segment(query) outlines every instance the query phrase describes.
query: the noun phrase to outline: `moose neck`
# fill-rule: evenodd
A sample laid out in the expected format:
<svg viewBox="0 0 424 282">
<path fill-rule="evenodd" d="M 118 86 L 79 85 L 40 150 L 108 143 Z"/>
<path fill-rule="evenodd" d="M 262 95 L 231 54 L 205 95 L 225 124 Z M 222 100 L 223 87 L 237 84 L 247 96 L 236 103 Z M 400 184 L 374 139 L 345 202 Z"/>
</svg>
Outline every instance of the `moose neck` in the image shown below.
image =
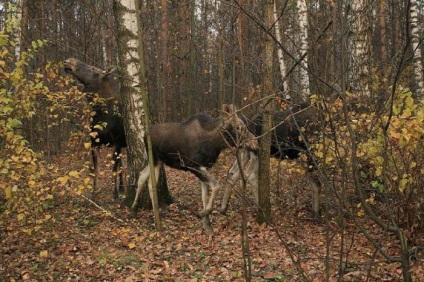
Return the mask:
<svg viewBox="0 0 424 282">
<path fill-rule="evenodd" d="M 220 117 L 219 122 L 219 126 L 218 128 L 220 136 L 221 136 L 220 139 L 222 143 L 221 147 L 223 149 L 231 147 L 236 147 L 237 138 L 236 133 L 231 125 L 227 124 Z"/>
</svg>

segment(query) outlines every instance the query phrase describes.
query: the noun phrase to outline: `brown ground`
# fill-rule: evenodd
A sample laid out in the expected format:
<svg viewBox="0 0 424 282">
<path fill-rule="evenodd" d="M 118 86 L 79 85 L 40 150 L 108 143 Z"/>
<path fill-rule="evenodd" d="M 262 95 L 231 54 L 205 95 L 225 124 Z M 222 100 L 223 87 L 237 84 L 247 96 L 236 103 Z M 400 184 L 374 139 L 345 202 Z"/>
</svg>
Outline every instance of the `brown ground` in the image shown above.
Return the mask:
<svg viewBox="0 0 424 282">
<path fill-rule="evenodd" d="M 156 234 L 151 211 L 141 211 L 133 218 L 128 210 L 110 202 L 112 195 L 112 180 L 106 174 L 101 177 L 101 191 L 98 204 L 112 213 L 113 217 L 78 196 L 67 194 L 57 199 L 51 211 L 55 220 L 33 235 L 17 235 L 15 222 L 10 222 L 0 230 L 0 281 L 174 281 L 244 281 L 243 260 L 240 240 L 241 226 L 240 200 L 234 197 L 227 216 L 214 212 L 212 218 L 214 233 L 212 237 L 206 236 L 195 213 L 201 208 L 199 182 L 189 173 L 167 169 L 169 188 L 176 203 L 160 211 L 164 229 L 162 235 Z M 324 281 L 327 274 L 330 281 L 337 281 L 339 265 L 343 267 L 342 281 L 402 281 L 400 264 L 386 262 L 373 249 L 361 233 L 348 220 L 344 234 L 344 255 L 341 263 L 340 252 L 342 235 L 334 220 L 317 222 L 311 219 L 308 209 L 309 197 L 305 178 L 291 166 L 282 168 L 284 180 L 280 179 L 280 187 L 287 187 L 274 192 L 272 226 L 261 226 L 256 224 L 252 209 L 248 209 L 248 229 L 253 281 Z M 424 259 L 412 261 L 413 281 L 424 281 Z M 388 236 L 380 236 L 385 250 L 396 255 L 397 241 Z M 228 159 L 216 173 L 223 177 L 228 166 Z M 368 228 L 375 230 L 375 235 L 379 237 L 379 229 L 367 223 Z"/>
</svg>

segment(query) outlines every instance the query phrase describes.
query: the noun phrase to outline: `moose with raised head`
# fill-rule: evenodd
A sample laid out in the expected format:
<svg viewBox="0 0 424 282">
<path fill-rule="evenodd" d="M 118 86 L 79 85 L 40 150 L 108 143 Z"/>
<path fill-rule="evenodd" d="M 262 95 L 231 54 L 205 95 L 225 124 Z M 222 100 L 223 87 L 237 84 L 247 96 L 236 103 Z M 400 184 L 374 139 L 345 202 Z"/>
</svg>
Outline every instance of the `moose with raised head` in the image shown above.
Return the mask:
<svg viewBox="0 0 424 282">
<path fill-rule="evenodd" d="M 313 161 L 312 156 L 307 144 L 307 134 L 311 134 L 318 127 L 316 108 L 306 103 L 294 106 L 286 110 L 274 113 L 273 118 L 274 126 L 271 132 L 271 136 L 270 155 L 281 160 L 288 159 L 297 159 L 302 153 L 306 153 L 308 162 L 308 168 L 312 171 L 316 169 L 315 163 Z M 242 150 L 240 157 L 240 163 L 245 172 L 246 180 L 252 187 L 255 200 L 258 204 L 258 171 L 259 165 L 257 151 L 253 150 Z M 228 208 L 228 202 L 231 190 L 241 173 L 237 160 L 235 160 L 228 172 L 227 177 L 227 188 L 225 191 L 221 207 L 221 213 L 225 214 Z M 262 115 L 259 115 L 252 119 L 244 119 L 249 130 L 258 138 L 263 134 L 262 129 Z M 315 217 L 319 211 L 319 204 L 318 200 L 319 188 L 313 180 L 312 183 L 313 197 L 312 209 Z"/>
<path fill-rule="evenodd" d="M 205 231 L 210 234 L 212 230 L 210 223 L 209 216 L 212 211 L 214 200 L 220 187 L 218 180 L 209 173 L 207 169 L 212 167 L 216 162 L 222 150 L 229 147 L 245 147 L 251 150 L 257 150 L 257 141 L 237 114 L 237 108 L 233 105 L 222 105 L 222 116 L 218 118 L 214 118 L 202 113 L 196 115 L 181 123 L 166 123 L 151 125 L 150 132 L 154 162 L 154 167 L 155 177 L 158 177 L 161 166 L 165 164 L 173 168 L 191 172 L 201 181 L 202 197 L 203 209 L 199 212 Z M 137 206 L 141 190 L 144 184 L 150 177 L 150 168 L 148 166 L 140 173 L 136 195 L 133 205 L 134 210 Z M 152 193 L 151 181 L 149 181 L 149 192 Z M 210 188 L 211 192 L 209 197 L 208 193 Z"/>
<path fill-rule="evenodd" d="M 118 83 L 113 75 L 113 70 L 105 71 L 90 65 L 86 64 L 75 58 L 69 58 L 64 61 L 64 71 L 73 75 L 83 86 L 82 92 L 87 93 L 87 98 L 90 103 L 94 113 L 90 125 L 91 150 L 94 172 L 93 192 L 95 192 L 97 187 L 99 171 L 98 158 L 98 148 L 103 145 L 110 147 L 114 147 L 113 160 L 114 190 L 114 198 L 116 201 L 119 197 L 119 192 L 123 190 L 123 178 L 121 169 L 122 163 L 120 155 L 122 149 L 127 147 L 123 121 L 120 112 L 120 106 L 118 96 Z"/>
</svg>

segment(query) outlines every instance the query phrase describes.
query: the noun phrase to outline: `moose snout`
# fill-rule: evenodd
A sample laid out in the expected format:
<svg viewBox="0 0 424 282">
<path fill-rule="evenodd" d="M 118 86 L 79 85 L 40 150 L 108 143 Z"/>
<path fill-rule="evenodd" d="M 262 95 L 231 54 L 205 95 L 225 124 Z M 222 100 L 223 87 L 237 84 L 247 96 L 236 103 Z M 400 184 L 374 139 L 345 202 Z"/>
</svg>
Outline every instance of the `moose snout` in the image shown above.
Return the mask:
<svg viewBox="0 0 424 282">
<path fill-rule="evenodd" d="M 66 73 L 71 73 L 75 71 L 76 69 L 76 64 L 75 59 L 71 58 L 70 58 L 63 61 L 64 69 Z"/>
<path fill-rule="evenodd" d="M 259 149 L 259 143 L 257 139 L 254 135 L 250 133 L 248 137 L 247 147 L 251 149 L 251 150 L 255 150 L 255 151 Z"/>
</svg>

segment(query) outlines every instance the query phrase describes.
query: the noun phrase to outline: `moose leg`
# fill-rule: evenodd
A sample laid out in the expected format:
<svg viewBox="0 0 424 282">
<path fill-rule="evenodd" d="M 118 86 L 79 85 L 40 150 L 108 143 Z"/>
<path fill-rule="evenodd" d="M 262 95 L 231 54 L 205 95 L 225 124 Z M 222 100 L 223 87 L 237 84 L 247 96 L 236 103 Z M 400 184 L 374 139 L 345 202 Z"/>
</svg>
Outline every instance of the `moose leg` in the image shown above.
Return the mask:
<svg viewBox="0 0 424 282">
<path fill-rule="evenodd" d="M 132 208 L 134 211 L 137 207 L 139 202 L 139 198 L 143 187 L 145 183 L 149 178 L 150 174 L 150 170 L 149 166 L 146 166 L 142 171 L 139 176 L 139 178 L 137 184 L 137 189 L 135 198 L 133 203 Z"/>
<path fill-rule="evenodd" d="M 244 169 L 249 161 L 249 164 L 245 172 L 244 176 L 246 177 L 246 181 L 252 186 L 253 193 L 256 204 L 258 203 L 258 172 L 259 164 L 257 155 L 253 152 L 243 151 L 240 160 Z M 231 190 L 236 180 L 240 178 L 241 171 L 238 165 L 237 160 L 235 160 L 227 175 L 227 184 L 222 203 L 220 213 L 225 214 L 228 208 L 228 202 Z"/>
<path fill-rule="evenodd" d="M 202 195 L 203 210 L 206 210 L 208 202 L 208 198 L 209 186 L 207 183 L 203 182 L 201 183 Z M 213 232 L 213 230 L 210 221 L 209 214 L 203 216 L 201 216 L 202 224 L 203 228 L 208 235 L 212 234 Z M 199 215 L 201 214 L 200 212 Z"/>
<path fill-rule="evenodd" d="M 255 202 L 258 206 L 259 202 L 258 187 L 258 176 L 259 162 L 258 155 L 253 152 L 249 152 L 250 163 L 246 173 L 247 175 L 247 181 L 251 186 L 253 191 L 253 195 L 255 200 Z"/>
<path fill-rule="evenodd" d="M 123 191 L 123 184 L 122 169 L 121 152 L 121 148 L 117 147 L 113 155 L 113 167 L 114 187 L 114 199 L 117 200 L 119 199 L 119 193 Z"/>
<path fill-rule="evenodd" d="M 310 181 L 312 188 L 312 205 L 311 203 L 313 215 L 315 219 L 319 219 L 320 217 L 320 191 L 321 186 L 320 182 L 318 178 L 314 173 L 317 169 L 314 162 L 312 158 L 309 154 L 308 157 L 308 180 Z"/>
<path fill-rule="evenodd" d="M 207 180 L 206 181 L 202 181 L 202 192 L 203 206 L 204 204 L 203 210 L 199 212 L 199 217 L 204 217 L 210 214 L 212 211 L 214 201 L 220 186 L 219 182 L 212 176 L 208 173 L 205 167 L 201 167 L 200 170 L 202 174 L 202 178 Z M 210 188 L 211 192 L 211 194 L 209 198 L 208 199 L 207 193 L 208 195 L 208 188 Z"/>
<path fill-rule="evenodd" d="M 239 160 L 235 159 L 232 165 L 227 173 L 226 182 L 226 187 L 223 198 L 220 211 L 222 214 L 226 214 L 228 207 L 228 203 L 231 192 L 231 190 L 235 183 L 240 177 L 240 173 L 241 171 L 238 165 L 238 161 Z M 249 155 L 247 151 L 243 150 L 240 154 L 240 161 L 242 165 L 243 169 L 244 168 L 249 160 Z"/>
<path fill-rule="evenodd" d="M 156 203 L 153 200 L 153 188 L 151 179 L 149 178 L 148 186 L 149 190 L 150 199 L 151 199 L 153 211 L 154 210 L 158 207 L 155 207 Z M 157 187 L 160 171 L 162 164 L 160 163 L 156 165 L 155 165 L 154 169 L 155 183 L 156 187 Z"/>
<path fill-rule="evenodd" d="M 92 159 L 93 163 L 92 173 L 94 174 L 93 179 L 94 177 L 93 182 L 92 196 L 94 199 L 97 188 L 98 177 L 99 173 L 98 158 L 98 147 L 92 147 L 91 150 Z"/>
</svg>

